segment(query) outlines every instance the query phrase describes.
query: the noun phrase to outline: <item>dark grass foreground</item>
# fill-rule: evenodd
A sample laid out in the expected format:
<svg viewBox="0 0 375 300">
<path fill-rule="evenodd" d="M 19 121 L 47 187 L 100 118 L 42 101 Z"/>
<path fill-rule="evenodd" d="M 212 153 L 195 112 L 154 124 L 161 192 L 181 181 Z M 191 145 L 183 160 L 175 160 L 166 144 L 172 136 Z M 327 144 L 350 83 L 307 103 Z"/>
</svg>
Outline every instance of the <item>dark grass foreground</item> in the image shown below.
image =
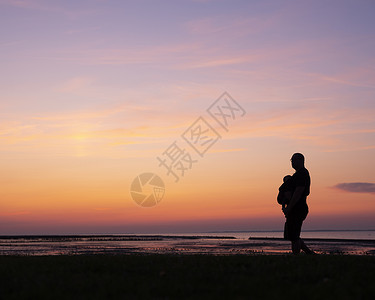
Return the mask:
<svg viewBox="0 0 375 300">
<path fill-rule="evenodd" d="M 141 298 L 164 299 L 317 299 L 372 299 L 375 294 L 375 256 L 346 256 L 336 255 L 300 256 L 283 255 L 273 256 L 262 255 L 248 256 L 170 255 L 96 255 L 92 256 L 0 256 L 0 299 L 137 299 Z"/>
</svg>

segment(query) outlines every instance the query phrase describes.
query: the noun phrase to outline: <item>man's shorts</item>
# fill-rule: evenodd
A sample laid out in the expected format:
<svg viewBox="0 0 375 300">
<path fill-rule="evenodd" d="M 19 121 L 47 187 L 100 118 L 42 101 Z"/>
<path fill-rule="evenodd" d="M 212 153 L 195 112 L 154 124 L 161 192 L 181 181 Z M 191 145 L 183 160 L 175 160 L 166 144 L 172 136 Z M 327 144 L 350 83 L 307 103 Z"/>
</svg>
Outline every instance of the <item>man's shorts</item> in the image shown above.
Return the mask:
<svg viewBox="0 0 375 300">
<path fill-rule="evenodd" d="M 302 214 L 296 215 L 295 214 L 287 217 L 284 227 L 284 239 L 292 241 L 298 240 L 300 237 L 301 230 L 303 221 L 304 221 L 307 215 L 307 214 L 300 215 Z"/>
</svg>

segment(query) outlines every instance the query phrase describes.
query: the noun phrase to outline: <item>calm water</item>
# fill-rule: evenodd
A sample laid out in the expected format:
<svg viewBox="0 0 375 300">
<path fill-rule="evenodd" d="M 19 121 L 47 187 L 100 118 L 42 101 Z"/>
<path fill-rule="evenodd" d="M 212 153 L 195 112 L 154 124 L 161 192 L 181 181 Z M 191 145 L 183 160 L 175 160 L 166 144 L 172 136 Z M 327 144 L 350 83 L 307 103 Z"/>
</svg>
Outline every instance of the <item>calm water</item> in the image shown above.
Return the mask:
<svg viewBox="0 0 375 300">
<path fill-rule="evenodd" d="M 290 243 L 282 239 L 283 233 L 279 231 L 247 232 L 240 232 L 182 233 L 150 235 L 145 234 L 107 235 L 55 236 L 14 236 L 0 237 L 0 255 L 70 255 L 93 254 L 132 254 L 137 253 L 141 254 L 158 253 L 187 254 L 220 254 L 224 255 L 239 254 L 281 254 L 290 253 Z M 304 231 L 302 235 L 308 245 L 318 253 L 361 254 L 375 255 L 375 229 L 366 231 Z"/>
<path fill-rule="evenodd" d="M 375 240 L 375 230 L 346 231 L 331 231 L 322 230 L 318 231 L 304 231 L 300 234 L 302 238 L 310 238 L 333 239 L 348 239 L 371 240 Z M 240 232 L 225 232 L 203 233 L 199 233 L 202 235 L 217 235 L 224 236 L 226 235 L 235 237 L 239 239 L 247 239 L 250 237 L 255 237 L 278 238 L 283 238 L 283 231 L 242 231 Z M 188 235 L 195 235 L 192 233 Z"/>
</svg>

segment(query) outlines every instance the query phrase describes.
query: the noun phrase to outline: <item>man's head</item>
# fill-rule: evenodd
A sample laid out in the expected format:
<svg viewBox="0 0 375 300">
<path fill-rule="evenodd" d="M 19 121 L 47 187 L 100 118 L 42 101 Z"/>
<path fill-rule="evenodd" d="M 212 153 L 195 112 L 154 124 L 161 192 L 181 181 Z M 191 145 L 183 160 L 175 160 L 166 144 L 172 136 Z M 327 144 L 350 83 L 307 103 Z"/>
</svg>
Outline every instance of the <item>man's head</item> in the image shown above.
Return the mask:
<svg viewBox="0 0 375 300">
<path fill-rule="evenodd" d="M 299 153 L 294 153 L 292 156 L 291 160 L 292 166 L 295 170 L 298 170 L 304 167 L 304 159 L 305 161 L 303 154 Z"/>
</svg>

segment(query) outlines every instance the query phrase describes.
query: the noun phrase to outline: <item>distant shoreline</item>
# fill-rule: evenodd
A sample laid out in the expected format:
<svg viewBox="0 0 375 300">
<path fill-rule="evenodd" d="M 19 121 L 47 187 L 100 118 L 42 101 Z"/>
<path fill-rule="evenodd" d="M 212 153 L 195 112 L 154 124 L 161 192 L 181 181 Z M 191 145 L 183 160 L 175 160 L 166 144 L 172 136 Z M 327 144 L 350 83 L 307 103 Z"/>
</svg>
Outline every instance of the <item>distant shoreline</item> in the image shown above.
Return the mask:
<svg viewBox="0 0 375 300">
<path fill-rule="evenodd" d="M 226 236 L 218 236 L 184 235 L 159 235 L 149 234 L 151 235 L 143 234 L 140 235 L 136 234 L 126 234 L 122 235 L 117 235 L 14 235 L 16 236 L 6 235 L 0 236 L 0 239 L 61 239 L 106 239 L 131 240 L 139 240 L 144 239 L 148 240 L 159 239 L 236 239 L 236 237 Z"/>
<path fill-rule="evenodd" d="M 304 241 L 313 241 L 320 242 L 318 241 L 325 242 L 346 242 L 373 243 L 375 246 L 375 240 L 369 239 L 350 239 L 332 238 L 303 238 Z M 284 241 L 286 240 L 282 238 L 264 237 L 249 237 L 249 240 L 265 240 L 280 241 Z"/>
<path fill-rule="evenodd" d="M 227 238 L 231 238 L 225 234 L 229 234 L 264 233 L 282 233 L 283 230 L 278 229 L 276 230 L 226 230 L 204 231 L 200 232 L 196 231 L 188 232 L 177 232 L 155 233 L 137 233 L 133 232 L 121 233 L 84 233 L 50 234 L 0 234 L 0 239 L 5 238 L 15 238 L 20 237 L 24 238 L 43 237 L 86 237 L 99 236 L 108 237 L 131 236 L 159 236 L 164 237 L 166 236 L 179 238 L 182 237 L 202 237 L 211 238 L 216 237 L 211 234 L 217 234 L 218 237 Z M 327 233 L 331 232 L 335 233 L 356 232 L 375 232 L 375 229 L 307 229 L 302 231 L 302 235 L 305 233 Z"/>
<path fill-rule="evenodd" d="M 127 234 L 123 235 L 6 235 L 0 236 L 0 240 L 15 239 L 62 239 L 94 239 L 92 240 L 102 239 L 109 240 L 107 239 L 122 240 L 143 240 L 141 239 L 150 240 L 173 239 L 239 239 L 233 236 L 219 236 L 191 235 L 157 235 L 149 234 L 151 235 L 144 234 L 140 235 L 134 234 Z M 306 241 L 326 241 L 349 242 L 374 242 L 375 244 L 375 239 L 356 239 L 334 238 L 302 238 Z M 247 239 L 256 240 L 285 241 L 286 240 L 282 238 L 272 237 L 251 237 L 251 236 Z"/>
<path fill-rule="evenodd" d="M 215 239 L 230 240 L 236 240 L 240 239 L 233 236 L 211 235 L 192 235 L 146 234 L 122 234 L 114 235 L 98 234 L 89 235 L 83 234 L 85 235 L 0 235 L 0 240 L 19 240 L 24 239 L 61 240 L 74 240 L 79 239 L 98 240 L 96 241 L 105 240 L 134 241 L 151 240 L 162 240 L 169 239 L 182 240 L 186 239 L 191 240 L 199 240 L 206 239 L 211 240 Z M 336 238 L 302 238 L 306 241 L 327 242 L 357 242 L 362 243 L 362 242 L 375 244 L 375 239 L 358 239 Z M 255 237 L 249 236 L 248 239 L 251 240 L 282 241 L 287 241 L 283 238 L 271 237 Z"/>
</svg>

